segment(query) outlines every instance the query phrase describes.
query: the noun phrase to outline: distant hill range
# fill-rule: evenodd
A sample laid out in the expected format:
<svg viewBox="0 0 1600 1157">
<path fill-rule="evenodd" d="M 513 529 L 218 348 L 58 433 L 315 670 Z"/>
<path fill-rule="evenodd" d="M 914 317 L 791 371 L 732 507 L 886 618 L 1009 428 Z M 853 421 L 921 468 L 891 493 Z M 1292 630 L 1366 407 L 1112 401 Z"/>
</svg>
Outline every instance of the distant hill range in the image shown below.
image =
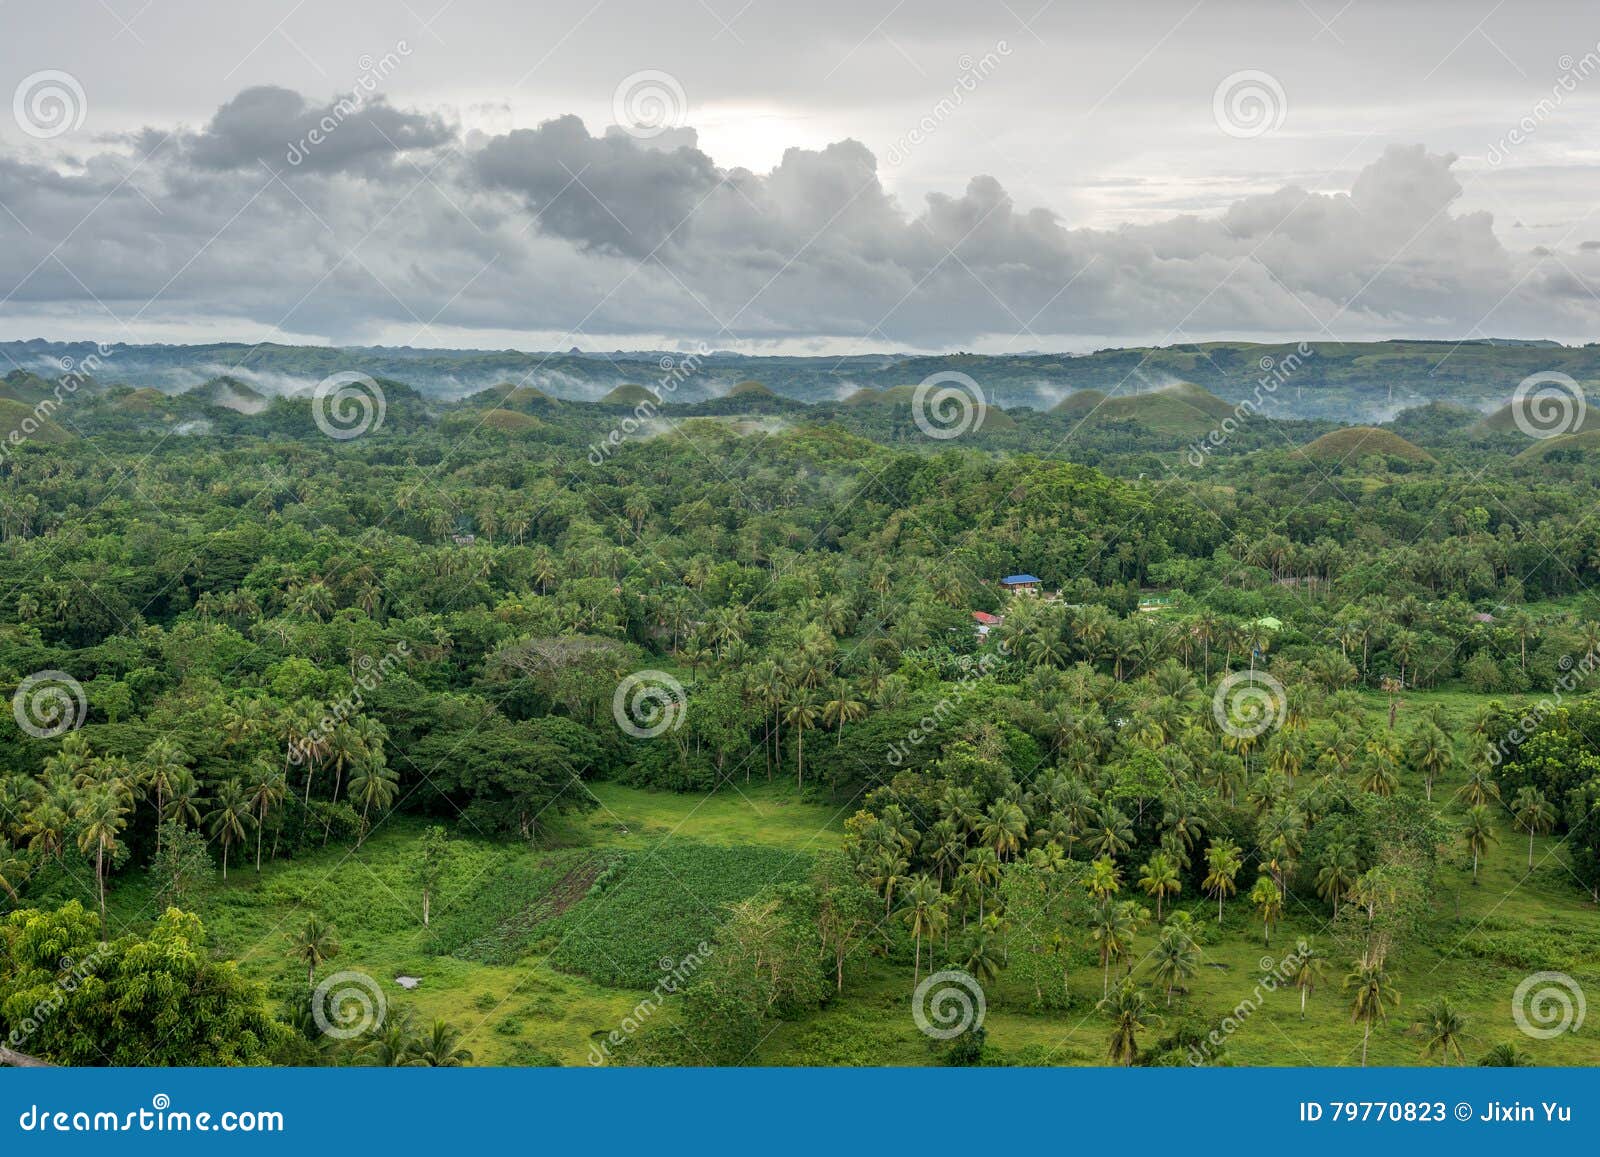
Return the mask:
<svg viewBox="0 0 1600 1157">
<path fill-rule="evenodd" d="M 499 389 L 507 411 L 540 414 L 559 400 L 630 404 L 651 395 L 670 405 L 724 398 L 896 404 L 921 380 L 940 371 L 959 371 L 976 381 L 994 411 L 1024 407 L 1111 422 L 1132 416 L 1179 433 L 1191 429 L 1198 413 L 1213 421 L 1244 400 L 1273 416 L 1368 424 L 1386 422 L 1402 411 L 1443 401 L 1491 416 L 1524 378 L 1536 373 L 1563 372 L 1600 398 L 1600 343 L 1576 348 L 1543 341 L 1473 340 L 1459 343 L 1411 340 L 1359 343 L 1265 344 L 1213 342 L 1154 348 L 1105 349 L 1091 354 L 945 355 L 878 354 L 844 357 L 758 357 L 721 352 L 698 356 L 675 352 L 538 352 L 227 344 L 110 346 L 96 356 L 94 344 L 30 341 L 0 343 L 16 383 L 0 395 L 27 403 L 67 365 L 91 366 L 98 382 L 177 394 L 202 388 L 210 404 L 246 412 L 279 395 L 305 394 L 330 373 L 352 371 L 407 384 L 434 400 L 453 401 Z M 1490 418 L 1486 431 L 1510 421 L 1503 415 Z"/>
</svg>

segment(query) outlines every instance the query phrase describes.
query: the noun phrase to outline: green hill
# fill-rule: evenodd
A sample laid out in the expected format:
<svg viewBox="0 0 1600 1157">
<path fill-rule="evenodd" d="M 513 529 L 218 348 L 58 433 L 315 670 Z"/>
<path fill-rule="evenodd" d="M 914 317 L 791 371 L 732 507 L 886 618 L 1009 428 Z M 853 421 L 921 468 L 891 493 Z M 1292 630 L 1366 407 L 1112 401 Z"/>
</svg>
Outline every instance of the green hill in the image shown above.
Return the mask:
<svg viewBox="0 0 1600 1157">
<path fill-rule="evenodd" d="M 617 386 L 599 399 L 599 404 L 612 405 L 635 406 L 646 402 L 659 404 L 659 399 L 653 392 L 638 384 L 627 383 Z"/>
<path fill-rule="evenodd" d="M 249 384 L 232 377 L 224 375 L 210 380 L 185 392 L 185 396 L 207 405 L 220 407 L 247 414 L 258 413 L 269 405 L 268 399 Z"/>
<path fill-rule="evenodd" d="M 481 418 L 481 425 L 485 428 L 508 434 L 521 434 L 543 429 L 546 425 L 535 417 L 521 412 L 499 408 L 486 411 Z"/>
<path fill-rule="evenodd" d="M 1528 429 L 1537 430 L 1547 428 L 1560 419 L 1561 411 L 1553 408 L 1551 414 L 1541 417 L 1528 398 L 1520 402 L 1514 400 L 1485 416 L 1468 429 L 1469 434 L 1483 435 L 1500 434 L 1518 434 L 1528 436 L 1518 421 L 1519 416 Z M 1570 433 L 1600 429 L 1600 404 L 1591 404 L 1586 406 L 1579 424 Z"/>
<path fill-rule="evenodd" d="M 1098 425 L 1119 422 L 1135 422 L 1154 432 L 1179 438 L 1200 437 L 1234 412 L 1235 406 L 1199 387 L 1185 381 L 1150 392 L 1109 396 L 1098 390 L 1081 390 L 1070 395 L 1052 409 L 1052 413 Z"/>
<path fill-rule="evenodd" d="M 1536 463 L 1547 459 L 1570 458 L 1586 455 L 1600 455 L 1600 429 L 1591 427 L 1578 432 L 1536 441 L 1515 456 L 1514 461 L 1520 463 Z"/>
<path fill-rule="evenodd" d="M 1333 431 L 1316 439 L 1302 448 L 1302 452 L 1308 457 L 1318 461 L 1334 463 L 1358 460 L 1371 455 L 1394 457 L 1413 462 L 1422 463 L 1435 461 L 1428 453 L 1390 430 L 1367 426 L 1357 426 Z"/>
<path fill-rule="evenodd" d="M 506 382 L 501 382 L 466 398 L 465 404 L 478 408 L 498 408 L 525 412 L 553 407 L 560 404 L 558 400 L 537 387 Z"/>
<path fill-rule="evenodd" d="M 46 443 L 57 443 L 72 440 L 76 436 L 49 418 L 35 417 L 34 406 L 9 398 L 0 398 L 0 430 L 17 431 L 31 440 Z"/>
<path fill-rule="evenodd" d="M 772 398 L 776 396 L 773 392 L 761 382 L 753 380 L 746 380 L 735 385 L 726 396 L 732 398 L 738 397 L 755 398 Z"/>
</svg>

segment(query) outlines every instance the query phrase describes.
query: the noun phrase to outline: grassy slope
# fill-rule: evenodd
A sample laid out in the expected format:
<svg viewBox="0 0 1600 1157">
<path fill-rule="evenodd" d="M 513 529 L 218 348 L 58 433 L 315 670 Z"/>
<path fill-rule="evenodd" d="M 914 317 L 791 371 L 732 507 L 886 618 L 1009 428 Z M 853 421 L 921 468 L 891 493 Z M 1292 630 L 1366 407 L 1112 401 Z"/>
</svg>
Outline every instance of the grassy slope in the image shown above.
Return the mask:
<svg viewBox="0 0 1600 1157">
<path fill-rule="evenodd" d="M 548 967 L 544 951 L 503 967 L 432 955 L 426 950 L 407 860 L 423 825 L 405 818 L 387 823 L 358 853 L 338 847 L 256 873 L 238 867 L 200 906 L 218 949 L 239 958 L 247 975 L 290 984 L 297 973 L 284 953 L 284 932 L 314 910 L 336 923 L 344 949 L 328 970 L 357 969 L 380 979 L 389 999 L 461 1026 L 479 1064 L 586 1063 L 590 1034 L 615 1028 L 641 997 L 638 991 L 612 989 Z M 1375 1064 L 1419 1064 L 1418 1043 L 1411 1033 L 1415 1008 L 1437 994 L 1449 994 L 1470 1018 L 1469 1060 L 1497 1041 L 1512 1040 L 1541 1064 L 1600 1064 L 1600 1025 L 1549 1042 L 1523 1038 L 1511 1018 L 1510 993 L 1530 970 L 1569 970 L 1591 993 L 1600 992 L 1600 916 L 1568 875 L 1554 837 L 1535 839 L 1536 870 L 1525 882 L 1527 839 L 1504 826 L 1473 888 L 1466 858 L 1452 850 L 1432 925 L 1400 958 L 1393 973 L 1404 1002 L 1373 1035 L 1369 1060 Z M 761 844 L 803 855 L 838 841 L 844 814 L 795 799 L 783 787 L 756 786 L 703 799 L 597 783 L 598 809 L 567 822 L 555 850 L 530 850 L 463 839 L 454 878 L 435 907 L 435 921 L 447 919 L 487 873 L 508 871 L 515 862 L 573 864 L 601 849 L 648 849 L 680 837 L 721 845 Z M 773 1064 L 924 1064 L 936 1058 L 909 1018 L 911 979 L 900 965 L 874 960 L 846 996 L 815 1016 L 779 1027 L 760 1049 L 759 1062 Z M 1334 960 L 1302 1023 L 1293 988 L 1278 990 L 1229 1040 L 1227 1056 L 1234 1064 L 1356 1064 L 1361 1037 L 1339 989 L 1344 966 Z M 993 1055 L 1010 1063 L 1095 1064 L 1101 1062 L 1108 1029 L 1093 1007 L 1101 986 L 1098 968 L 1079 965 L 1072 974 L 1073 1008 L 1053 1015 L 1030 1015 L 1003 975 L 991 994 L 987 1025 Z M 1303 935 L 1331 950 L 1323 908 L 1295 904 L 1267 950 L 1246 900 L 1230 901 L 1222 931 L 1206 946 L 1187 1003 L 1214 1024 L 1252 993 L 1262 956 L 1278 957 Z M 1544 929 L 1549 959 L 1521 962 L 1492 960 L 1493 937 L 1508 930 Z M 1465 725 L 1479 698 L 1457 693 L 1408 694 L 1400 725 L 1425 701 L 1439 701 Z M 128 877 L 116 889 L 114 923 L 135 917 L 149 900 L 141 881 Z M 1215 922 L 1215 907 L 1200 897 L 1185 896 L 1199 919 Z M 401 973 L 423 977 L 421 988 L 407 994 L 391 983 Z M 1386 711 L 1387 699 L 1372 695 L 1372 712 Z M 1142 955 L 1155 941 L 1147 933 L 1136 947 Z M 1457 785 L 1445 782 L 1437 791 L 1446 799 Z"/>
</svg>

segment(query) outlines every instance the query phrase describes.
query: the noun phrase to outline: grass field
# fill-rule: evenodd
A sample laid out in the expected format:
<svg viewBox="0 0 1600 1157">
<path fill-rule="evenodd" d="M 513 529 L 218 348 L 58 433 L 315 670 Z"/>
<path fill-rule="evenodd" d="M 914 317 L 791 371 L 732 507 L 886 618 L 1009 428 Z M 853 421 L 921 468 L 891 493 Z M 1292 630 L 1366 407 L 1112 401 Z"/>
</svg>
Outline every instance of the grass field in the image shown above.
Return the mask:
<svg viewBox="0 0 1600 1157">
<path fill-rule="evenodd" d="M 335 924 L 343 950 L 324 972 L 353 968 L 379 980 L 389 1001 L 461 1027 L 477 1064 L 586 1064 L 592 1036 L 613 1030 L 637 1004 L 659 957 L 675 956 L 715 925 L 717 907 L 773 879 L 802 875 L 815 851 L 840 844 L 846 810 L 800 800 L 787 787 L 755 786 L 702 798 L 596 783 L 597 807 L 551 826 L 546 845 L 535 849 L 456 836 L 452 869 L 434 905 L 432 930 L 424 931 L 410 861 L 425 824 L 410 818 L 389 819 L 359 850 L 332 848 L 255 872 L 238 867 L 198 903 L 217 951 L 238 958 L 244 971 L 287 994 L 304 980 L 286 954 L 286 932 L 314 912 Z M 1528 1039 L 1514 1025 L 1510 1000 L 1519 980 L 1541 969 L 1567 972 L 1590 992 L 1600 992 L 1600 914 L 1576 885 L 1553 836 L 1534 840 L 1535 869 L 1527 872 L 1527 838 L 1503 826 L 1474 887 L 1466 854 L 1451 849 L 1427 926 L 1394 961 L 1392 975 L 1403 1002 L 1372 1034 L 1369 1064 L 1421 1064 L 1414 1009 L 1432 997 L 1447 993 L 1469 1017 L 1468 1060 L 1498 1042 L 1511 1041 L 1541 1064 L 1600 1065 L 1600 1018 L 1552 1041 Z M 1297 990 L 1259 988 L 1264 957 L 1276 962 L 1303 936 L 1330 951 L 1325 908 L 1294 899 L 1269 948 L 1245 899 L 1231 901 L 1219 931 L 1214 904 L 1193 895 L 1181 898 L 1206 928 L 1199 973 L 1140 1044 L 1148 1046 L 1181 1016 L 1217 1025 L 1243 1002 L 1258 1003 L 1227 1037 L 1226 1061 L 1250 1065 L 1355 1064 L 1362 1042 L 1339 986 L 1348 963 L 1334 958 L 1302 1021 Z M 844 996 L 812 1016 L 776 1027 L 751 1060 L 770 1064 L 936 1064 L 937 1051 L 912 1023 L 909 952 L 905 960 L 872 958 Z M 1035 1015 L 1005 972 L 987 990 L 988 1056 L 999 1064 L 1099 1064 L 1104 1058 L 1108 1025 L 1094 1007 L 1103 983 L 1098 966 L 1087 962 L 1072 968 L 1070 1009 Z M 1448 692 L 1407 694 L 1401 727 L 1427 702 L 1440 702 L 1462 730 L 1480 699 Z M 118 881 L 112 923 L 148 918 L 149 888 L 135 875 Z M 393 982 L 400 975 L 420 977 L 420 987 L 407 993 Z M 1374 694 L 1369 701 L 1375 719 L 1387 711 L 1387 698 Z M 605 871 L 618 864 L 633 865 L 613 886 Z M 1438 783 L 1435 797 L 1448 800 L 1459 780 Z M 1136 961 L 1155 943 L 1148 931 L 1136 945 Z"/>
</svg>

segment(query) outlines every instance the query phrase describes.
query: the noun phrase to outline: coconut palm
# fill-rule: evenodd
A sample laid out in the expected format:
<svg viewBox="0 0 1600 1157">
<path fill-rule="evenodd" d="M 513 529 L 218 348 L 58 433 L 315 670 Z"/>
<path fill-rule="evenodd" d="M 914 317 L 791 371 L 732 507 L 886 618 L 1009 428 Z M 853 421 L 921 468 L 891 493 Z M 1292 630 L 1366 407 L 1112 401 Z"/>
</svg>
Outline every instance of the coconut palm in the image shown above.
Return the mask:
<svg viewBox="0 0 1600 1157">
<path fill-rule="evenodd" d="M 398 793 L 398 775 L 380 758 L 375 760 L 366 759 L 357 764 L 352 772 L 349 785 L 349 796 L 361 804 L 359 832 L 356 847 L 361 847 L 369 831 L 368 822 L 369 811 L 375 806 L 381 811 L 391 807 Z"/>
<path fill-rule="evenodd" d="M 1192 939 L 1182 927 L 1173 924 L 1164 931 L 1152 954 L 1154 975 L 1165 987 L 1166 1003 L 1170 1008 L 1174 984 L 1193 976 L 1197 971 L 1199 954 Z"/>
<path fill-rule="evenodd" d="M 1351 972 L 1346 976 L 1344 984 L 1346 991 L 1352 993 L 1351 1012 L 1352 1022 L 1363 1024 L 1361 1063 L 1365 1068 L 1371 1029 L 1374 1022 L 1385 1019 L 1387 1005 L 1399 1006 L 1400 994 L 1393 988 L 1389 977 L 1382 964 L 1368 957 L 1356 961 Z"/>
<path fill-rule="evenodd" d="M 1259 877 L 1252 890 L 1250 898 L 1263 922 L 1264 938 L 1264 946 L 1270 946 L 1270 933 L 1273 926 L 1282 919 L 1284 908 L 1284 895 L 1275 880 L 1270 876 L 1265 874 Z"/>
<path fill-rule="evenodd" d="M 1307 1000 L 1325 974 L 1327 965 L 1326 957 L 1312 945 L 1302 943 L 1296 955 L 1293 982 L 1300 992 L 1300 1019 L 1305 1020 Z"/>
<path fill-rule="evenodd" d="M 1529 1055 L 1521 1051 L 1513 1043 L 1501 1043 L 1493 1046 L 1475 1062 L 1480 1067 L 1531 1067 L 1535 1064 Z"/>
<path fill-rule="evenodd" d="M 1112 1029 L 1107 1058 L 1113 1063 L 1131 1066 L 1138 1055 L 1137 1034 L 1147 1028 L 1152 1020 L 1160 1019 L 1151 1012 L 1148 997 L 1129 980 L 1120 985 L 1116 993 L 1106 995 L 1096 1007 L 1112 1018 Z"/>
<path fill-rule="evenodd" d="M 1087 889 L 1092 896 L 1099 900 L 1103 900 L 1116 894 L 1122 886 L 1121 874 L 1114 861 L 1109 857 L 1101 857 L 1091 862 L 1089 872 L 1084 881 Z"/>
<path fill-rule="evenodd" d="M 426 1067 L 461 1067 L 473 1060 L 473 1053 L 460 1045 L 461 1033 L 442 1019 L 435 1019 L 430 1028 L 414 1041 L 414 1065 Z"/>
<path fill-rule="evenodd" d="M 1213 840 L 1207 851 L 1208 873 L 1203 882 L 1203 889 L 1217 898 L 1218 906 L 1218 924 L 1222 923 L 1224 898 L 1233 894 L 1236 890 L 1235 880 L 1242 863 L 1242 854 L 1238 845 L 1228 840 Z"/>
<path fill-rule="evenodd" d="M 212 836 L 221 841 L 223 878 L 226 882 L 230 850 L 234 841 L 244 839 L 247 827 L 255 822 L 251 809 L 254 800 L 245 790 L 238 779 L 231 779 L 219 784 L 207 822 Z"/>
<path fill-rule="evenodd" d="M 1545 834 L 1552 830 L 1556 821 L 1556 814 L 1545 795 L 1537 788 L 1530 785 L 1523 787 L 1513 801 L 1511 807 L 1516 827 L 1528 833 L 1528 869 L 1532 871 L 1534 860 L 1534 838 L 1536 834 Z"/>
<path fill-rule="evenodd" d="M 74 818 L 78 828 L 78 847 L 86 855 L 93 851 L 101 917 L 101 935 L 105 938 L 107 925 L 105 895 L 106 861 L 108 856 L 114 857 L 119 846 L 118 835 L 125 827 L 128 808 L 114 789 L 109 786 L 103 786 L 84 792 L 79 798 L 79 805 Z"/>
<path fill-rule="evenodd" d="M 1003 861 L 1015 855 L 1027 837 L 1027 818 L 1021 807 L 1015 803 L 998 799 L 989 809 L 979 824 L 978 835 L 985 845 L 993 848 L 998 858 Z"/>
<path fill-rule="evenodd" d="M 262 839 L 268 816 L 273 809 L 279 806 L 286 800 L 288 793 L 287 777 L 273 759 L 263 756 L 252 763 L 248 790 L 250 805 L 254 810 L 257 834 L 256 871 L 260 874 L 262 854 Z M 276 838 L 274 856 L 276 852 Z"/>
<path fill-rule="evenodd" d="M 1441 996 L 1422 1009 L 1423 1020 L 1421 1026 L 1424 1038 L 1423 1056 L 1430 1057 L 1437 1053 L 1442 1063 L 1449 1063 L 1452 1056 L 1457 1064 L 1465 1062 L 1462 1045 L 1468 1018 L 1453 1005 L 1448 996 Z"/>
<path fill-rule="evenodd" d="M 311 915 L 301 929 L 288 935 L 291 958 L 307 966 L 308 987 L 314 987 L 316 970 L 324 963 L 338 955 L 340 948 L 334 928 L 315 915 Z"/>
<path fill-rule="evenodd" d="M 1142 868 L 1139 885 L 1146 893 L 1154 897 L 1157 902 L 1157 922 L 1161 921 L 1163 904 L 1166 898 L 1178 895 L 1182 889 L 1182 883 L 1178 870 L 1171 857 L 1166 852 L 1157 852 L 1152 855 Z"/>
<path fill-rule="evenodd" d="M 1314 879 L 1318 896 L 1332 904 L 1334 916 L 1337 920 L 1340 901 L 1346 896 L 1356 880 L 1358 873 L 1354 851 L 1348 844 L 1336 842 L 1329 845 L 1325 853 L 1325 858 Z"/>
<path fill-rule="evenodd" d="M 914 938 L 914 983 L 920 980 L 920 945 L 923 937 L 936 935 L 943 912 L 940 903 L 941 897 L 937 884 L 925 874 L 917 877 L 907 895 L 907 903 L 900 913 L 901 918 L 911 931 Z"/>
<path fill-rule="evenodd" d="M 1497 842 L 1497 837 L 1494 830 L 1493 819 L 1487 807 L 1480 805 L 1467 810 L 1463 830 L 1463 837 L 1472 856 L 1473 862 L 1473 885 L 1478 884 L 1478 870 L 1480 857 L 1491 843 Z"/>
</svg>

